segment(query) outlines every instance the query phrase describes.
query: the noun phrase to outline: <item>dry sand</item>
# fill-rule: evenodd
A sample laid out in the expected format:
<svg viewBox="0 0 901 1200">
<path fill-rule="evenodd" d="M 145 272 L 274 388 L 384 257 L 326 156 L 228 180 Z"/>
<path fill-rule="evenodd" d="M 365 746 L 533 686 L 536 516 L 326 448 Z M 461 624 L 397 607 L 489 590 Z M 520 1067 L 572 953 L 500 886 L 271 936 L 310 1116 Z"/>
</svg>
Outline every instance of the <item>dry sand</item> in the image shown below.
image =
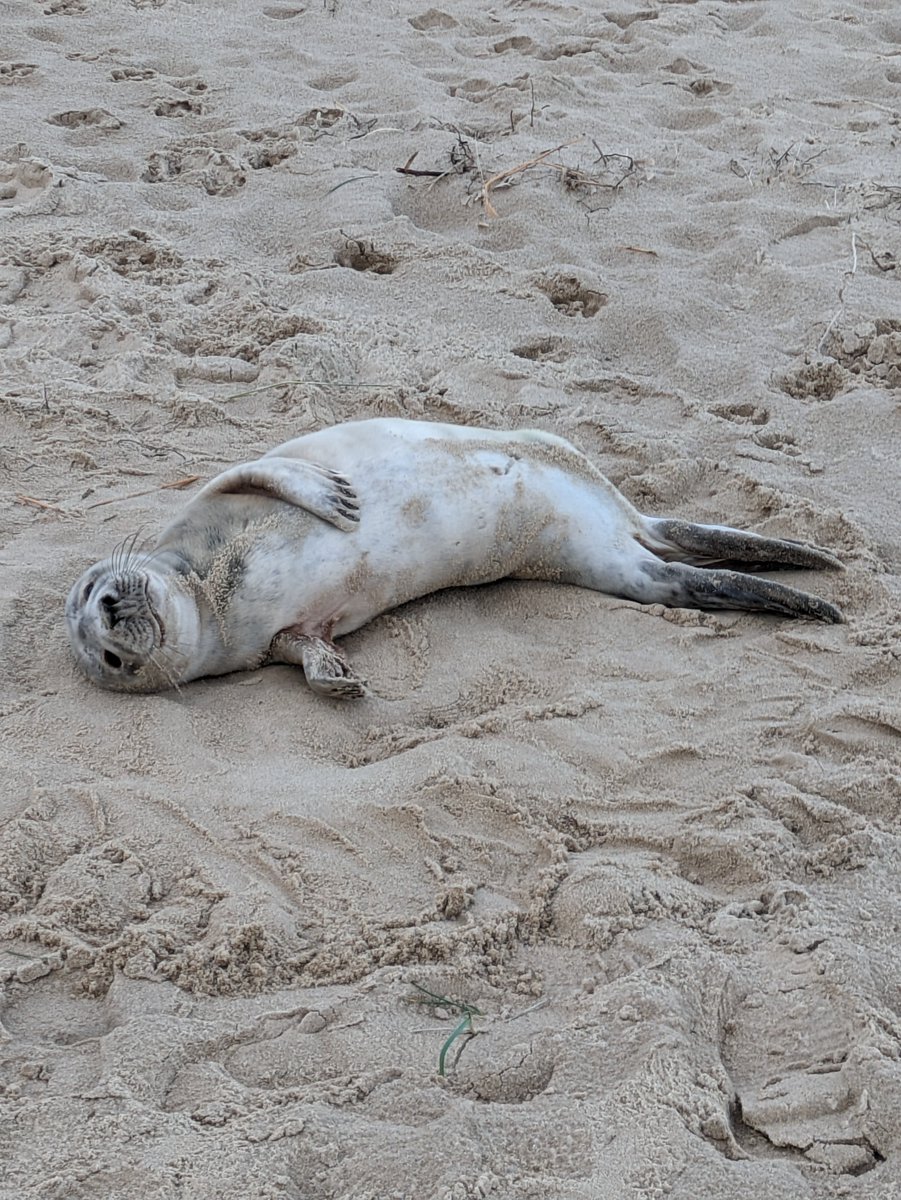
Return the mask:
<svg viewBox="0 0 901 1200">
<path fill-rule="evenodd" d="M 330 1198 L 885 1198 L 901 1193 L 901 1002 L 898 885 L 901 280 L 901 17 L 896 0 L 767 2 L 446 3 L 441 10 L 364 0 L 10 0 L 0 5 L 0 431 L 2 518 L 1 1152 L 3 1200 Z M 846 574 L 791 577 L 846 607 L 849 625 L 829 628 L 755 616 L 661 611 L 554 585 L 511 584 L 432 597 L 379 620 L 347 641 L 377 695 L 356 706 L 324 703 L 287 667 L 192 685 L 180 695 L 132 698 L 98 692 L 73 674 L 61 606 L 73 577 L 130 531 L 157 529 L 186 497 L 166 484 L 211 473 L 308 429 L 376 413 L 550 429 L 577 441 L 644 511 L 723 521 L 832 546 L 849 564 Z M 484 1015 L 445 1080 L 436 1065 L 452 1022 L 415 1000 L 414 983 L 477 1006 Z M 478 198 L 484 181 L 564 142 L 546 161 Z"/>
</svg>

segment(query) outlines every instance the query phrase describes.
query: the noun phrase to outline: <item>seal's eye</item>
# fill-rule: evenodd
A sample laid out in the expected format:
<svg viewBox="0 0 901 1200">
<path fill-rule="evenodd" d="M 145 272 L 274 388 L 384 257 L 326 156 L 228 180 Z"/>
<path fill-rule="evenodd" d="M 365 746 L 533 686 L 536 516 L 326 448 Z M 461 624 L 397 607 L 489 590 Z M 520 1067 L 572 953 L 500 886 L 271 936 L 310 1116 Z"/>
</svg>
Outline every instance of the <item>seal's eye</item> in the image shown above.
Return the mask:
<svg viewBox="0 0 901 1200">
<path fill-rule="evenodd" d="M 121 668 L 122 664 L 122 660 L 116 655 L 108 650 L 104 650 L 103 655 L 104 662 L 109 666 L 115 669 Z"/>
<path fill-rule="evenodd" d="M 82 596 L 82 602 L 85 602 L 90 596 L 93 591 L 95 586 L 94 581 L 89 581 L 86 585 L 83 591 Z"/>
</svg>

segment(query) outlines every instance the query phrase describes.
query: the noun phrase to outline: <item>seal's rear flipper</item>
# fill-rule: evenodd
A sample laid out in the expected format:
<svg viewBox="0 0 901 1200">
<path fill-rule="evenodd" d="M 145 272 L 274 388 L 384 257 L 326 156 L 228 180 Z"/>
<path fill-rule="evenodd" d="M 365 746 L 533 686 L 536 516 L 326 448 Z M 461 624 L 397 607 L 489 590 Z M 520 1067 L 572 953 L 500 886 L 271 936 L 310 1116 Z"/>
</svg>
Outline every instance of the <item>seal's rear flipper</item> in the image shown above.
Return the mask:
<svg viewBox="0 0 901 1200">
<path fill-rule="evenodd" d="M 744 570 L 766 570 L 784 568 L 843 569 L 843 564 L 826 549 L 799 542 L 770 538 L 724 526 L 695 524 L 680 520 L 644 517 L 643 522 L 647 535 L 639 539 L 643 545 L 665 561 L 678 561 L 698 566 L 721 566 L 740 563 Z"/>
<path fill-rule="evenodd" d="M 221 494 L 243 494 L 264 493 L 274 498 L 304 509 L 346 532 L 354 531 L 359 525 L 359 500 L 350 481 L 340 473 L 308 460 L 268 455 L 254 462 L 238 465 L 221 474 L 199 492 L 193 503 Z"/>
<path fill-rule="evenodd" d="M 796 617 L 807 617 L 830 623 L 840 623 L 845 621 L 841 611 L 827 601 L 770 580 L 727 570 L 710 570 L 679 563 L 668 563 L 647 559 L 640 564 L 638 575 L 630 584 L 629 597 L 643 602 L 708 609 L 732 609 L 766 611 Z"/>
<path fill-rule="evenodd" d="M 270 648 L 268 662 L 301 666 L 310 687 L 319 694 L 338 699 L 354 699 L 366 696 L 366 682 L 358 677 L 339 648 L 329 641 L 297 632 L 297 626 L 282 631 L 273 638 Z"/>
</svg>

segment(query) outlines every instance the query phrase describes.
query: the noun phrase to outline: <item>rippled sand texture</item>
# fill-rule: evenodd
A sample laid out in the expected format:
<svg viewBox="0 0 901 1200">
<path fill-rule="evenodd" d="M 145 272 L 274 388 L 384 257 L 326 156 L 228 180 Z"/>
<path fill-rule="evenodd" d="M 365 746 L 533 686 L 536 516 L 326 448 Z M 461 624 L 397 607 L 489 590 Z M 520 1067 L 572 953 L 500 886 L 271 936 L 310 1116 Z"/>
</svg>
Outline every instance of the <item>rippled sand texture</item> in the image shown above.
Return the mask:
<svg viewBox="0 0 901 1200">
<path fill-rule="evenodd" d="M 901 17 L 896 0 L 584 4 L 448 2 L 441 10 L 352 0 L 25 0 L 3 5 L 0 37 L 0 451 L 3 523 L 0 844 L 1 1195 L 12 1200 L 323 1200 L 327 1198 L 697 1200 L 897 1197 L 901 1184 L 898 883 L 901 284 Z M 181 695 L 131 698 L 97 692 L 73 675 L 60 612 L 70 581 L 129 532 L 158 530 L 201 479 L 306 429 L 378 413 L 552 430 L 578 442 L 641 509 L 813 540 L 841 554 L 846 573 L 788 577 L 845 607 L 850 624 L 833 628 L 749 615 L 663 611 L 554 585 L 514 584 L 432 597 L 383 618 L 347 641 L 375 696 L 345 707 L 318 699 L 288 667 L 188 686 Z M 454 1041 L 439 1079 L 438 1053 L 459 1019 L 413 986 L 478 1007 L 475 1039 Z"/>
</svg>

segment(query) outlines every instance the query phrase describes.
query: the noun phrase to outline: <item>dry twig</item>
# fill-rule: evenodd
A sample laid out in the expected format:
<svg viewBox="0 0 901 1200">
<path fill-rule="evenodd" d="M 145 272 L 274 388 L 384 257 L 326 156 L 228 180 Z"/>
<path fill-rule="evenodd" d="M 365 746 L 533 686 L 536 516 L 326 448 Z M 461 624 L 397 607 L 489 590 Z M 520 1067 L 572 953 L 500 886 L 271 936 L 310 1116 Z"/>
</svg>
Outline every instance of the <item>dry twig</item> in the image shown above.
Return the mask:
<svg viewBox="0 0 901 1200">
<path fill-rule="evenodd" d="M 16 502 L 23 505 L 35 507 L 42 510 L 49 511 L 65 516 L 72 516 L 73 514 L 67 511 L 56 504 L 23 494 L 16 494 Z"/>
<path fill-rule="evenodd" d="M 843 315 L 845 310 L 845 289 L 847 284 L 856 274 L 858 262 L 857 257 L 857 243 L 856 232 L 852 231 L 851 245 L 852 263 L 850 269 L 844 272 L 843 279 L 838 291 L 839 307 L 826 327 L 817 347 L 817 354 L 822 354 L 836 324 Z"/>
<path fill-rule="evenodd" d="M 484 180 L 479 196 L 482 202 L 484 210 L 489 217 L 497 216 L 497 212 L 492 203 L 490 197 L 491 190 L 515 176 L 543 163 L 551 155 L 575 143 L 575 141 L 560 144 L 543 152 L 531 159 L 504 170 Z M 560 170 L 567 170 L 563 164 L 546 164 Z"/>
<path fill-rule="evenodd" d="M 123 496 L 113 497 L 99 501 L 87 506 L 88 510 L 114 503 L 118 501 L 127 500 L 153 494 L 159 490 L 181 490 L 191 486 L 203 478 L 199 475 L 191 475 L 172 482 L 162 484 L 157 487 L 127 494 Z"/>
<path fill-rule="evenodd" d="M 395 167 L 395 172 L 405 175 L 417 177 L 441 178 L 450 172 L 445 171 L 414 169 L 411 165 L 418 154 L 418 150 L 413 153 L 402 167 Z"/>
</svg>

